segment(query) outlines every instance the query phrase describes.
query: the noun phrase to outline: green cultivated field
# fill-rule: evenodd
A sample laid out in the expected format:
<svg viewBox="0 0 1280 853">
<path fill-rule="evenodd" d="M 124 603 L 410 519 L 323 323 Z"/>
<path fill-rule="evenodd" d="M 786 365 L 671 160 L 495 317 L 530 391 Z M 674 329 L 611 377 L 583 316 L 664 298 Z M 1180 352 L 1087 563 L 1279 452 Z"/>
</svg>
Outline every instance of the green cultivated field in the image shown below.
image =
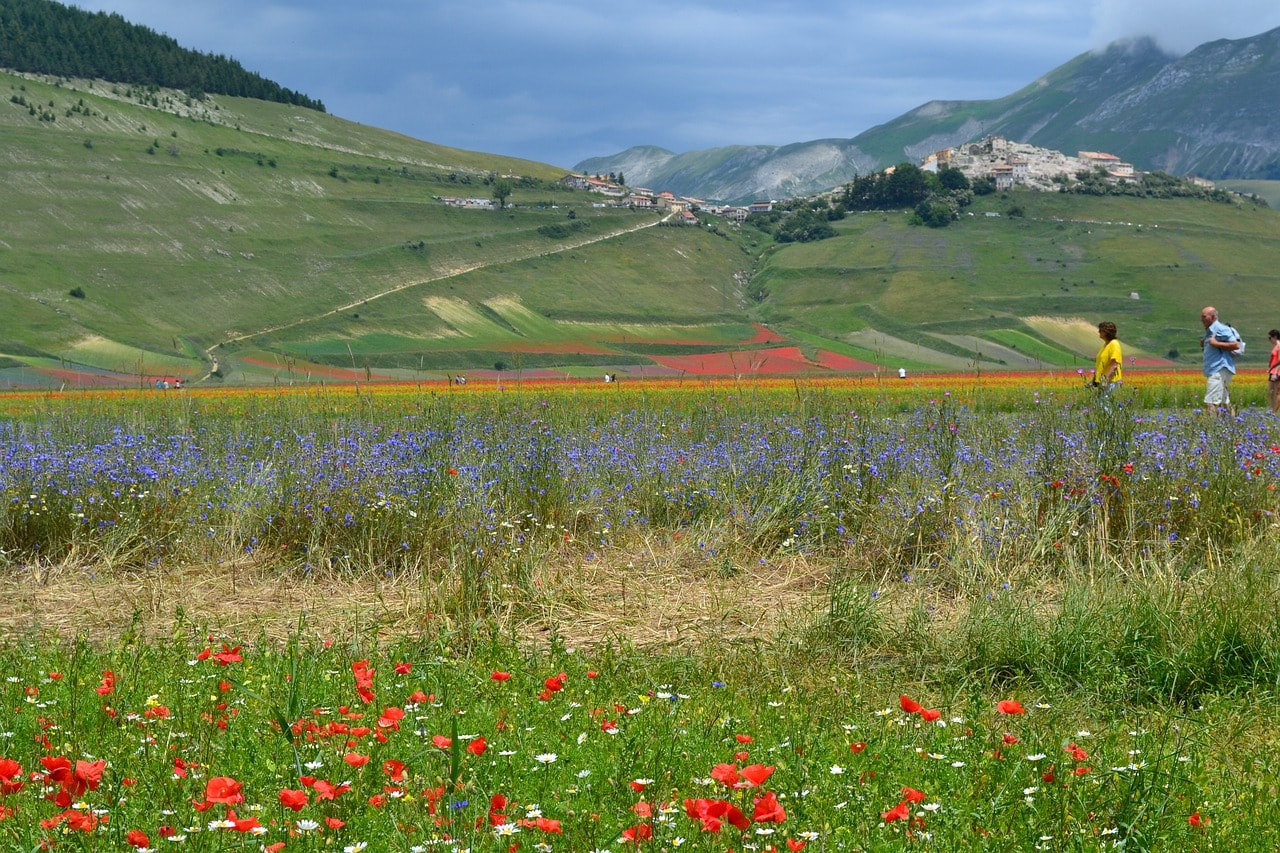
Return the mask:
<svg viewBox="0 0 1280 853">
<path fill-rule="evenodd" d="M 162 373 L 220 382 L 274 381 L 262 362 L 290 365 L 296 375 L 338 368 L 402 379 L 511 364 L 593 371 L 603 365 L 642 367 L 660 355 L 750 349 L 759 322 L 812 359 L 820 349 L 892 367 L 1020 369 L 1088 363 L 1097 347 L 1089 330 L 1104 318 L 1116 321 L 1127 355 L 1188 365 L 1198 359 L 1198 308 L 1211 301 L 1256 344 L 1244 361 L 1263 358 L 1265 332 L 1280 320 L 1264 313 L 1280 282 L 1280 214 L 1252 205 L 1014 193 L 981 198 L 952 226 L 937 230 L 909 226 L 902 212 L 857 214 L 834 224 L 839 236 L 819 243 L 776 245 L 764 232 L 704 215 L 705 228 L 659 227 L 659 215 L 600 207 L 601 196 L 564 190 L 557 167 L 442 147 L 295 107 L 220 96 L 194 101 L 180 93 L 0 74 L 0 286 L 2 382 L 29 382 L 32 368 L 56 364 L 74 385 L 76 371 L 104 371 L 138 379 Z M 500 212 L 446 207 L 442 196 L 488 198 L 498 175 L 512 182 L 511 209 Z"/>
<path fill-rule="evenodd" d="M 1177 200 L 1158 201 L 1013 192 L 1005 196 L 979 197 L 969 216 L 944 229 L 912 228 L 897 213 L 859 213 L 836 225 L 841 237 L 814 244 L 787 246 L 771 255 L 752 285 L 768 293 L 759 313 L 769 323 L 832 336 L 864 326 L 911 341 L 929 341 L 931 335 L 969 335 L 1008 345 L 1047 363 L 1061 363 L 1070 355 L 1091 357 L 1097 346 L 1096 336 L 1061 353 L 1062 342 L 1047 338 L 1026 321 L 1040 317 L 1083 320 L 1092 327 L 1106 318 L 1116 322 L 1128 352 L 1163 357 L 1177 349 L 1176 363 L 1194 362 L 1199 356 L 1199 307 L 1211 303 L 1250 340 L 1263 341 L 1278 318 L 1261 314 L 1280 285 L 1280 215 L 1263 208 Z M 1024 217 L 985 217 L 986 212 L 1005 212 L 1016 204 L 1026 212 Z M 977 350 L 952 343 L 951 352 L 972 357 Z"/>
</svg>

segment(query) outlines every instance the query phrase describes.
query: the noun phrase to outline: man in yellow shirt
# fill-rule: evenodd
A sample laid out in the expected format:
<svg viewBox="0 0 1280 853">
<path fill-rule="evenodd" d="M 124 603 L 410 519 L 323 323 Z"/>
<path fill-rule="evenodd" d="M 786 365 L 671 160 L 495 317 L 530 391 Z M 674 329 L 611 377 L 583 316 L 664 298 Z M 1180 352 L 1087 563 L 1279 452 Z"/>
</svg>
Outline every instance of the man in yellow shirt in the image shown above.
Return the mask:
<svg viewBox="0 0 1280 853">
<path fill-rule="evenodd" d="M 1120 343 L 1117 339 L 1117 326 L 1109 321 L 1098 324 L 1098 332 L 1100 339 L 1104 342 L 1096 357 L 1094 377 L 1090 386 L 1100 388 L 1100 395 L 1107 398 L 1122 382 L 1122 355 Z"/>
</svg>

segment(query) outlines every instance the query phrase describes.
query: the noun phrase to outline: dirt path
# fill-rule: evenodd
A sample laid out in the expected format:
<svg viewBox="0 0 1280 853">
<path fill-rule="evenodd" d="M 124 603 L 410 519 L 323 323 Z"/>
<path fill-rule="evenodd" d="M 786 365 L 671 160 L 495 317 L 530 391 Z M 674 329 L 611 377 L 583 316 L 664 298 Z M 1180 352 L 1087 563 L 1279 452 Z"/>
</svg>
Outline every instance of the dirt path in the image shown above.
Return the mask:
<svg viewBox="0 0 1280 853">
<path fill-rule="evenodd" d="M 361 306 L 378 299 L 409 289 L 454 278 L 486 267 L 554 255 L 653 227 L 669 220 L 672 214 L 668 214 L 660 219 L 649 220 L 637 225 L 620 229 L 601 235 L 564 244 L 554 249 L 545 251 L 533 251 L 503 259 L 463 266 L 425 279 L 406 282 L 318 314 L 277 325 L 265 327 L 256 331 L 227 338 L 207 348 L 204 353 L 206 361 L 210 366 L 208 372 L 195 381 L 205 381 L 217 367 L 217 359 L 213 351 L 221 346 L 253 339 L 264 335 L 308 324 Z"/>
</svg>

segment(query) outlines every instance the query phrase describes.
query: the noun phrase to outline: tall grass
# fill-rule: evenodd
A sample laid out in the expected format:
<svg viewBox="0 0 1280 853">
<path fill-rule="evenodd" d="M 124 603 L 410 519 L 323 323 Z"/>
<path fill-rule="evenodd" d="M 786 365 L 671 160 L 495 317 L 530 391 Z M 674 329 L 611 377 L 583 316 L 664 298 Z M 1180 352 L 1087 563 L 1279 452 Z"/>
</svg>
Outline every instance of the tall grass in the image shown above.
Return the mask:
<svg viewBox="0 0 1280 853">
<path fill-rule="evenodd" d="M 20 768 L 0 786 L 0 836 L 19 850 L 59 842 L 127 850 L 130 829 L 164 849 L 396 850 L 535 849 L 897 849 L 908 843 L 983 849 L 1270 849 L 1276 843 L 1274 697 L 1280 693 L 1280 563 L 1273 546 L 1280 454 L 1274 419 L 1254 409 L 1230 420 L 1124 402 L 1107 409 L 1044 389 L 957 388 L 907 405 L 873 385 L 673 384 L 435 392 L 412 389 L 4 398 L 11 417 L 0 426 L 0 555 L 9 578 L 91 570 L 101 584 L 246 566 L 325 591 L 376 579 L 364 589 L 418 588 L 423 609 L 414 629 L 387 633 L 370 606 L 352 625 L 315 624 L 304 615 L 284 645 L 262 636 L 225 636 L 198 600 L 185 601 L 164 641 L 145 641 L 140 612 L 115 637 L 51 638 L 38 615 L 0 646 L 1 696 L 14 711 L 0 755 Z M 704 608 L 689 639 L 647 644 L 616 630 L 584 631 L 592 606 L 626 613 L 684 585 L 733 589 L 752 631 L 718 630 L 719 603 Z M 770 578 L 800 573 L 808 586 L 800 606 L 774 614 Z M 106 764 L 97 788 L 55 772 L 57 759 Z M 243 803 L 208 803 L 213 779 L 239 783 Z M 733 787 L 716 780 L 756 765 L 771 780 Z M 741 809 L 744 828 L 707 814 Z"/>
</svg>

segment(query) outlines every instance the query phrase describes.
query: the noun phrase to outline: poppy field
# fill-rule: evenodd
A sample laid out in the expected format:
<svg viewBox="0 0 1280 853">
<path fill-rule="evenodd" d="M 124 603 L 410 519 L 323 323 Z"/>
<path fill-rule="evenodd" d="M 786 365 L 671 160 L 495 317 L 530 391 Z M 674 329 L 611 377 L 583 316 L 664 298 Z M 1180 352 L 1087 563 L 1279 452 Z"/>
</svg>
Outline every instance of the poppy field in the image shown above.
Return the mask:
<svg viewBox="0 0 1280 853">
<path fill-rule="evenodd" d="M 350 851 L 1219 850 L 1272 850 L 1279 842 L 1280 557 L 1276 553 L 1280 425 L 1261 405 L 1262 385 L 1242 374 L 1232 418 L 1200 413 L 1198 375 L 1139 372 L 1111 403 L 1082 390 L 1075 373 L 850 380 L 563 382 L 0 395 L 0 701 L 0 841 L 11 850 Z"/>
</svg>

